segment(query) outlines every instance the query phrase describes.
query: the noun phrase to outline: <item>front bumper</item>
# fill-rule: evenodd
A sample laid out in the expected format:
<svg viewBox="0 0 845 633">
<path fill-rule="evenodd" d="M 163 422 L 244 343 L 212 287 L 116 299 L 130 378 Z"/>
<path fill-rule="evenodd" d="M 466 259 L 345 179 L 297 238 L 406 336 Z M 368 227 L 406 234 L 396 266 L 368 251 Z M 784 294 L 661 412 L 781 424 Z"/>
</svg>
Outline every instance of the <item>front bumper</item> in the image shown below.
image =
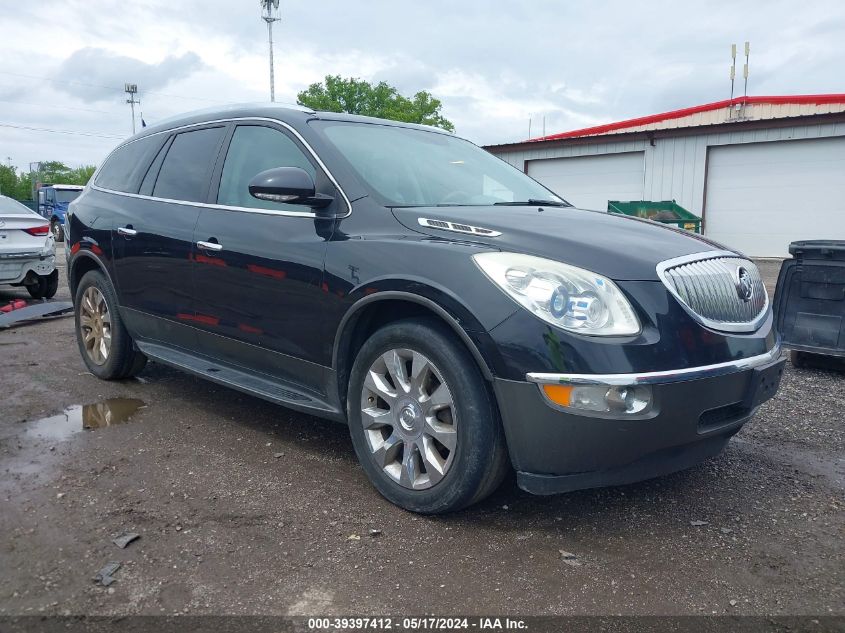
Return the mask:
<svg viewBox="0 0 845 633">
<path fill-rule="evenodd" d="M 770 351 L 754 357 L 709 366 L 640 374 L 527 374 L 528 382 L 497 379 L 494 386 L 507 438 L 511 460 L 517 472 L 520 488 L 536 494 L 550 494 L 586 488 L 629 483 L 684 469 L 720 452 L 727 442 L 753 414 L 760 403 L 773 396 L 778 386 L 785 361 L 778 345 Z M 563 384 L 652 385 L 654 407 L 645 415 L 611 418 L 555 407 L 548 402 L 537 386 L 544 383 Z"/>
</svg>

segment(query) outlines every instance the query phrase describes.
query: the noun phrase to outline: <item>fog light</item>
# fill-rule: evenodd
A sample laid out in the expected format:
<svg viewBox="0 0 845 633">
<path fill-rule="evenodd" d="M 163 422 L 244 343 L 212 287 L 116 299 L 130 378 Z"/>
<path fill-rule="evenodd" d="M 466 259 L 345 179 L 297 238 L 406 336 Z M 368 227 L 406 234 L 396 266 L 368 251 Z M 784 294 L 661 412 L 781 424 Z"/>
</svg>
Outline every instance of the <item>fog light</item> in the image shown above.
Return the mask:
<svg viewBox="0 0 845 633">
<path fill-rule="evenodd" d="M 545 395 L 552 402 L 562 407 L 600 413 L 609 413 L 615 417 L 643 413 L 650 409 L 652 404 L 652 389 L 649 385 L 626 386 L 586 385 L 563 385 L 543 384 L 542 388 Z"/>
<path fill-rule="evenodd" d="M 640 413 L 651 405 L 651 387 L 645 386 L 615 386 L 608 389 L 606 397 L 609 410 L 627 413 Z"/>
</svg>

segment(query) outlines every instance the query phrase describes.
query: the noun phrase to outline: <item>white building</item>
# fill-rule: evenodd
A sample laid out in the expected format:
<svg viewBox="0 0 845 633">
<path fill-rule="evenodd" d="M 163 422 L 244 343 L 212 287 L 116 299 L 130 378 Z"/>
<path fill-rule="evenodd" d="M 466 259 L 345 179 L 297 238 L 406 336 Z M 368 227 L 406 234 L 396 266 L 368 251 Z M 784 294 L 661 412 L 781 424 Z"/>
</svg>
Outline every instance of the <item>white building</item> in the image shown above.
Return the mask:
<svg viewBox="0 0 845 633">
<path fill-rule="evenodd" d="M 801 239 L 845 239 L 845 94 L 766 97 L 745 97 L 508 144 L 490 146 L 485 148 L 529 174 L 579 208 L 606 210 L 608 200 L 674 200 L 688 210 L 702 217 L 705 235 L 754 257 L 787 257 L 789 242 Z"/>
</svg>

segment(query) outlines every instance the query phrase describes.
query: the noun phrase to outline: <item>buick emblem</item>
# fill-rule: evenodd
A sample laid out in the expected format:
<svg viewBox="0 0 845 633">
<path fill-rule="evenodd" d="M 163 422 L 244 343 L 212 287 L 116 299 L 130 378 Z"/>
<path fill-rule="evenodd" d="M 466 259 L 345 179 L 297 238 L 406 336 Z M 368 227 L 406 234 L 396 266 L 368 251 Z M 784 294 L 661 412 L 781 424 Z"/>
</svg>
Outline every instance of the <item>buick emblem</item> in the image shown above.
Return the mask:
<svg viewBox="0 0 845 633">
<path fill-rule="evenodd" d="M 0 228 L 4 227 L 5 225 L 5 221 L 2 219 L 0 219 Z"/>
<path fill-rule="evenodd" d="M 736 271 L 736 275 L 735 284 L 738 296 L 745 302 L 749 302 L 753 295 L 753 287 L 751 277 L 746 268 L 739 266 Z"/>
</svg>

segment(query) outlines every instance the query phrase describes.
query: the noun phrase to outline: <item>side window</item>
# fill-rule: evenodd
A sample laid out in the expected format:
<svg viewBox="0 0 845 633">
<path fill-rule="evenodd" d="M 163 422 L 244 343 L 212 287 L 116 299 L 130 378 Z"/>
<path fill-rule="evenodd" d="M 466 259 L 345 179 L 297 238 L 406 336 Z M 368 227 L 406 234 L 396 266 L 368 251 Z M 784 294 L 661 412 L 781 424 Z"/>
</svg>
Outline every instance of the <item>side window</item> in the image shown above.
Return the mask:
<svg viewBox="0 0 845 633">
<path fill-rule="evenodd" d="M 247 186 L 254 176 L 263 171 L 277 167 L 298 167 L 304 169 L 316 180 L 316 169 L 295 143 L 287 135 L 276 129 L 267 127 L 246 125 L 237 127 L 230 143 L 222 171 L 217 200 L 218 204 L 234 206 L 280 210 L 304 211 L 302 206 L 260 200 L 251 196 Z"/>
<path fill-rule="evenodd" d="M 109 157 L 98 173 L 95 181 L 96 185 L 104 188 L 122 192 L 131 193 L 137 192 L 139 183 L 155 153 L 164 139 L 165 135 L 155 135 L 145 137 L 117 148 Z"/>
<path fill-rule="evenodd" d="M 204 202 L 206 198 L 210 168 L 216 159 L 218 146 L 225 132 L 225 127 L 216 127 L 181 133 L 176 135 L 165 157 L 153 190 L 153 196 L 163 198 L 196 202 Z"/>
</svg>

